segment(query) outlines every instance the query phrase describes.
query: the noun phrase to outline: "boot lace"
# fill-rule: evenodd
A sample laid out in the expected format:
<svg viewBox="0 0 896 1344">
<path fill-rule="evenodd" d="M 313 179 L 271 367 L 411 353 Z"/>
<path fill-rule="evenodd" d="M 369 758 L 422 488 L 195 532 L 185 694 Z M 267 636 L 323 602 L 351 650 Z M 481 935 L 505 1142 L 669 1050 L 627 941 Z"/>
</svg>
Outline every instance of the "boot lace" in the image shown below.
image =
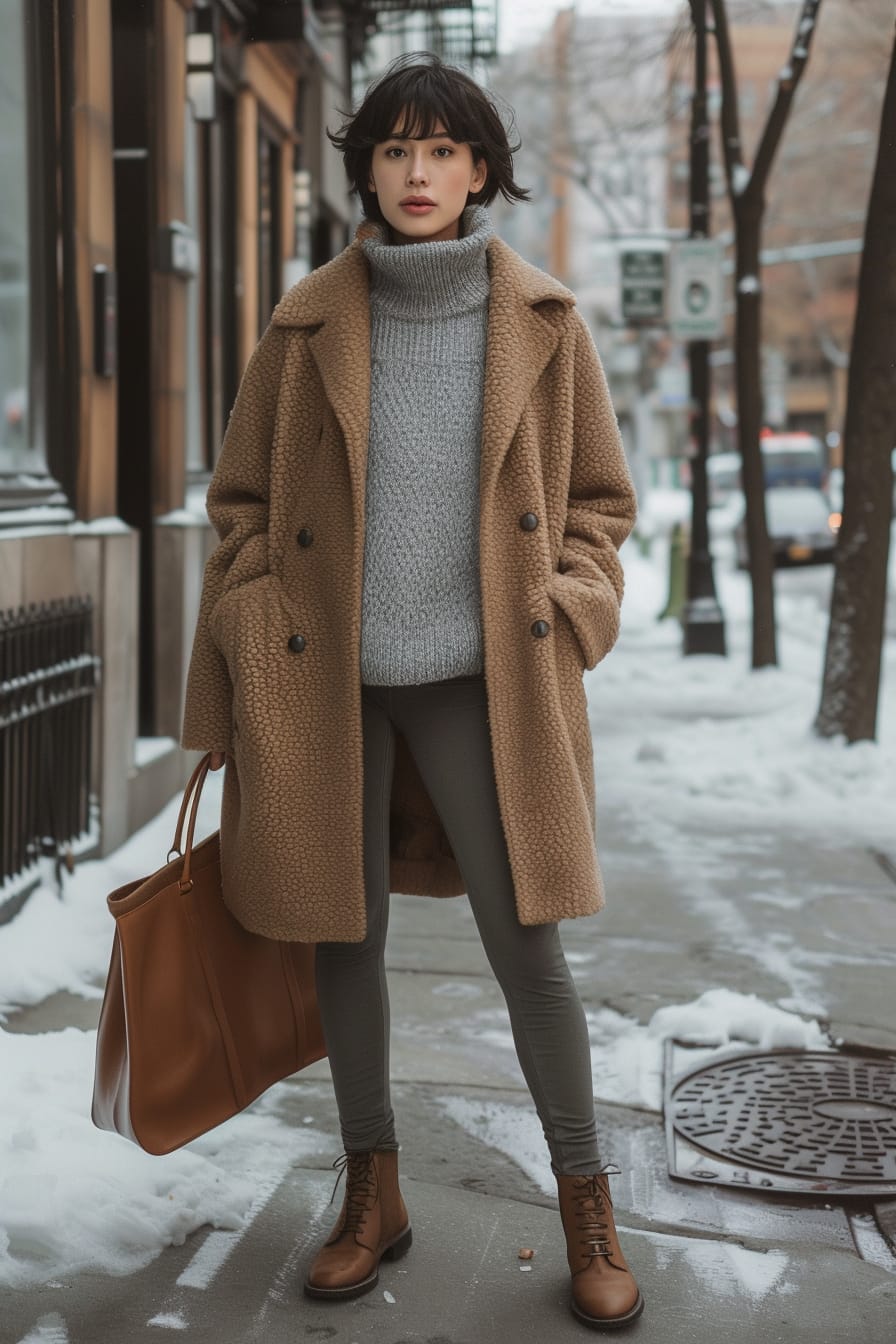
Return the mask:
<svg viewBox="0 0 896 1344">
<path fill-rule="evenodd" d="M 330 1200 L 331 1205 L 344 1171 L 347 1171 L 346 1186 L 346 1206 L 343 1233 L 359 1231 L 365 1215 L 375 1203 L 378 1191 L 376 1166 L 374 1160 L 374 1150 L 356 1152 L 345 1152 L 331 1165 L 339 1171 Z"/>
<path fill-rule="evenodd" d="M 597 1175 L 608 1174 L 614 1168 L 614 1174 L 621 1174 L 620 1169 L 613 1164 L 606 1164 L 595 1174 L 576 1176 L 573 1183 L 573 1199 L 576 1205 L 575 1215 L 579 1229 L 583 1235 L 578 1239 L 586 1254 L 609 1256 L 613 1253 L 609 1240 L 608 1212 Z"/>
<path fill-rule="evenodd" d="M 343 1231 L 357 1231 L 365 1214 L 375 1202 L 378 1193 L 377 1172 L 373 1156 L 377 1150 L 375 1145 L 370 1150 L 344 1151 L 332 1164 L 332 1168 L 339 1171 L 328 1204 L 333 1203 L 338 1186 L 344 1172 L 348 1172 L 346 1183 L 346 1213 Z M 387 1137 L 385 1131 L 381 1131 L 378 1143 Z"/>
</svg>

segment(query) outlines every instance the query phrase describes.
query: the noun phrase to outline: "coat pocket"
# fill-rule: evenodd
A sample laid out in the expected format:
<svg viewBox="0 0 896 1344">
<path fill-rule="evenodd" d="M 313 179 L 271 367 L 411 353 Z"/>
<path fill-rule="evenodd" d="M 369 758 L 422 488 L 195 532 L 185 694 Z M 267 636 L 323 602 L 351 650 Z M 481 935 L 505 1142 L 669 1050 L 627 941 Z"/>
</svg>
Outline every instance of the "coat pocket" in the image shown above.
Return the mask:
<svg viewBox="0 0 896 1344">
<path fill-rule="evenodd" d="M 270 762 L 288 725 L 296 720 L 306 682 L 305 642 L 311 643 L 308 623 L 287 595 L 280 578 L 273 574 L 262 574 L 221 595 L 207 619 L 211 635 L 226 661 L 232 685 L 232 747 L 241 778 L 254 781 L 264 761 Z M 301 649 L 297 649 L 297 640 L 301 637 Z"/>
<path fill-rule="evenodd" d="M 558 662 L 567 665 L 574 662 L 578 667 L 580 676 L 586 671 L 587 663 L 585 652 L 576 632 L 574 624 L 557 594 L 563 580 L 558 571 L 554 571 L 550 577 L 547 587 L 547 593 L 552 609 L 556 651 Z"/>
<path fill-rule="evenodd" d="M 290 648 L 290 640 L 302 627 L 302 622 L 277 575 L 266 573 L 230 589 L 219 598 L 209 615 L 209 631 L 212 639 L 226 661 L 233 688 L 233 715 L 243 737 L 257 721 L 268 717 L 277 700 L 285 695 L 300 669 L 298 660 Z"/>
<path fill-rule="evenodd" d="M 572 638 L 578 647 L 582 670 L 590 670 L 598 664 L 614 645 L 619 629 L 619 606 L 615 599 L 609 601 L 603 593 L 583 581 L 555 570 L 548 580 L 548 593 L 554 603 L 559 626 L 567 625 Z"/>
</svg>

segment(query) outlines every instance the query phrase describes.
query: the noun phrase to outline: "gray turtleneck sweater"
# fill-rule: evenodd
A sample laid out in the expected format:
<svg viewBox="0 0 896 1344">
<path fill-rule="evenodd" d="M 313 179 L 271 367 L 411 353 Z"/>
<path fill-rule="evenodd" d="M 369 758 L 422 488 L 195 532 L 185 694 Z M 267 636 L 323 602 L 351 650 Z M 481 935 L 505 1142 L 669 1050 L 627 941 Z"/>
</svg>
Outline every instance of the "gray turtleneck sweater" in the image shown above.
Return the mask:
<svg viewBox="0 0 896 1344">
<path fill-rule="evenodd" d="M 489 286 L 486 246 L 494 231 L 486 208 L 469 205 L 461 216 L 461 236 L 456 240 L 390 245 L 384 227 L 361 243 L 370 266 L 371 347 L 371 397 L 367 471 L 360 672 L 362 682 L 383 685 L 420 684 L 483 671 L 479 553 L 479 471 Z"/>
</svg>

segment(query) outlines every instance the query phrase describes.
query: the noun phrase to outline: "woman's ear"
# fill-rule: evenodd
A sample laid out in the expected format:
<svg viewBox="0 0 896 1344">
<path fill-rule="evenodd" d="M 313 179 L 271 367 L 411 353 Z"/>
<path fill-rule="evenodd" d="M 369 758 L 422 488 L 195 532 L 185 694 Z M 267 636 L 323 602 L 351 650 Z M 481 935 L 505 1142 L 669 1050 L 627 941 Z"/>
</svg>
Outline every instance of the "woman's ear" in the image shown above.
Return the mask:
<svg viewBox="0 0 896 1344">
<path fill-rule="evenodd" d="M 486 183 L 488 175 L 488 168 L 485 158 L 480 158 L 474 165 L 473 173 L 470 186 L 470 192 L 475 194 L 481 191 L 484 187 Z"/>
</svg>

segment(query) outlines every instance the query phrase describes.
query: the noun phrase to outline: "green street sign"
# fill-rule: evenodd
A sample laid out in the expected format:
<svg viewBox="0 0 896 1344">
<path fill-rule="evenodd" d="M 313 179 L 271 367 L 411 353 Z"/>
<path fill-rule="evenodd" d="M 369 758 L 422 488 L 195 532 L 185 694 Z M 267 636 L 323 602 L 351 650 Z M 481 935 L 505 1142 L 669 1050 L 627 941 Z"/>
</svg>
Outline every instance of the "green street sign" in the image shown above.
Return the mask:
<svg viewBox="0 0 896 1344">
<path fill-rule="evenodd" d="M 664 249 L 643 247 L 623 249 L 620 253 L 621 307 L 623 321 L 633 323 L 662 322 L 665 314 L 666 278 L 666 253 Z"/>
</svg>

